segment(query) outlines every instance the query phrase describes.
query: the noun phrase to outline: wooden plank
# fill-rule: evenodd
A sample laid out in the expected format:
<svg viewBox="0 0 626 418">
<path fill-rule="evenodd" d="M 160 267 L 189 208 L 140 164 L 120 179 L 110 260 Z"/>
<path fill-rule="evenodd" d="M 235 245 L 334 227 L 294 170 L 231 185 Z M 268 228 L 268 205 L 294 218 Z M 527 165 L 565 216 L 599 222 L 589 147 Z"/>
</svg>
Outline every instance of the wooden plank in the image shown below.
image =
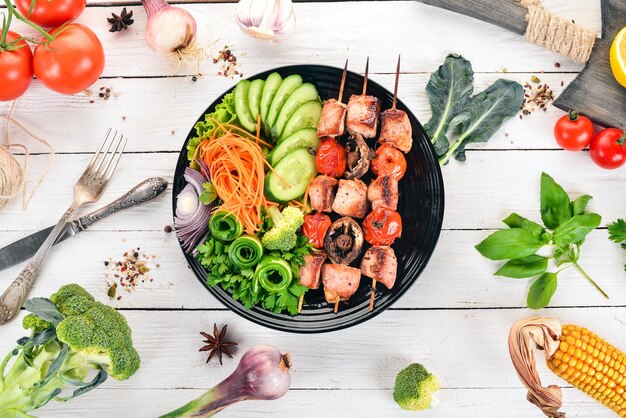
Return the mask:
<svg viewBox="0 0 626 418">
<path fill-rule="evenodd" d="M 269 402 L 252 401 L 240 403 L 230 407 L 221 414 L 226 417 L 275 418 L 278 410 L 281 417 L 316 418 L 323 416 L 341 417 L 378 418 L 382 417 L 409 418 L 417 416 L 415 412 L 401 410 L 392 400 L 392 390 L 292 390 L 281 399 Z M 68 418 L 68 407 L 74 417 L 92 416 L 95 404 L 100 416 L 126 418 L 130 412 L 134 418 L 151 418 L 178 407 L 203 393 L 202 389 L 157 389 L 139 390 L 116 389 L 109 383 L 102 387 L 67 404 L 51 402 L 39 411 L 47 418 Z M 489 390 L 445 388 L 436 393 L 438 406 L 418 413 L 421 418 L 458 418 L 460 411 L 465 417 L 500 416 L 505 410 L 507 418 L 524 418 L 540 416 L 536 406 L 524 401 L 524 390 L 518 388 Z M 565 401 L 564 409 L 568 417 L 583 418 L 610 414 L 608 409 L 604 409 L 595 401 L 574 388 L 565 388 L 563 392 Z"/>
<path fill-rule="evenodd" d="M 62 284 L 77 280 L 99 299 L 118 308 L 129 309 L 226 309 L 200 283 L 187 265 L 175 236 L 161 231 L 87 231 L 54 247 L 30 295 L 50 295 Z M 429 265 L 411 289 L 394 305 L 393 309 L 427 309 L 462 308 L 479 309 L 509 307 L 524 307 L 530 280 L 507 279 L 492 276 L 501 263 L 486 260 L 474 249 L 475 245 L 488 235 L 489 231 L 444 231 Z M 574 269 L 564 270 L 559 277 L 560 285 L 550 305 L 563 307 L 584 306 L 625 306 L 626 294 L 623 266 L 626 261 L 626 255 L 620 247 L 608 240 L 605 229 L 591 233 L 582 251 L 581 266 L 610 294 L 610 299 L 605 299 Z M 148 263 L 153 282 L 141 283 L 131 294 L 117 288 L 122 300 L 112 300 L 106 296 L 112 275 L 104 263 L 112 257 L 114 261 L 123 259 L 123 253 L 138 247 L 149 256 L 156 255 Z M 15 266 L 0 272 L 0 285 L 6 285 L 17 276 L 22 266 Z M 3 232 L 0 246 L 24 236 L 24 232 Z"/>
<path fill-rule="evenodd" d="M 142 358 L 142 366 L 135 376 L 124 382 L 107 381 L 107 387 L 147 390 L 151 389 L 206 388 L 225 378 L 234 368 L 244 351 L 257 344 L 268 343 L 292 355 L 293 364 L 292 387 L 296 389 L 376 390 L 393 388 L 395 377 L 399 370 L 414 362 L 423 363 L 439 380 L 443 388 L 468 388 L 478 389 L 519 388 L 517 406 L 525 404 L 525 392 L 511 364 L 506 342 L 510 326 L 515 321 L 537 313 L 526 310 L 505 310 L 495 311 L 387 311 L 372 320 L 345 330 L 317 335 L 297 335 L 270 330 L 247 321 L 228 311 L 201 312 L 123 311 L 133 331 L 134 344 Z M 624 309 L 606 308 L 541 310 L 540 314 L 560 317 L 567 323 L 573 323 L 589 328 L 618 347 L 626 347 L 626 333 L 622 332 L 626 315 Z M 214 322 L 227 325 L 231 338 L 239 342 L 234 359 L 227 359 L 221 368 L 218 363 L 205 364 L 207 353 L 197 351 L 203 345 L 198 331 L 211 329 Z M 24 333 L 19 322 L 23 314 L 2 328 L 3 338 L 0 342 L 0 352 L 5 353 L 13 347 L 13 342 Z M 539 361 L 537 367 L 546 384 L 565 384 L 548 370 L 544 362 Z"/>
<path fill-rule="evenodd" d="M 541 172 L 545 170 L 557 180 L 573 198 L 583 194 L 591 194 L 594 198 L 589 207 L 604 216 L 606 222 L 624 216 L 623 204 L 626 190 L 622 187 L 626 178 L 626 172 L 622 170 L 607 171 L 596 167 L 587 154 L 561 151 L 473 151 L 468 153 L 467 163 L 452 162 L 443 169 L 446 193 L 446 212 L 444 218 L 444 229 L 490 229 L 503 227 L 501 220 L 514 211 L 533 219 L 539 219 L 539 182 Z M 55 163 L 43 185 L 34 197 L 28 210 L 24 213 L 16 198 L 0 213 L 0 230 L 26 230 L 41 229 L 54 223 L 71 200 L 71 185 L 83 170 L 90 158 L 90 154 L 66 154 L 57 156 Z M 171 182 L 178 154 L 172 153 L 139 153 L 124 156 L 113 179 L 98 204 L 92 204 L 89 208 L 96 208 L 116 198 L 144 179 L 153 176 L 161 176 Z M 165 225 L 172 222 L 171 207 L 171 195 L 169 191 L 148 205 L 130 209 L 122 215 L 116 215 L 100 224 L 94 225 L 93 229 L 152 230 L 161 231 Z M 30 177 L 33 181 L 44 168 L 47 155 L 32 156 Z"/>
<path fill-rule="evenodd" d="M 196 120 L 217 97 L 235 84 L 236 80 L 206 76 L 194 81 L 189 77 L 133 79 L 120 78 L 101 80 L 91 89 L 96 93 L 102 88 L 111 88 L 117 95 L 108 100 L 83 94 L 72 96 L 61 96 L 48 91 L 37 80 L 26 95 L 18 101 L 14 111 L 15 118 L 34 132 L 48 140 L 58 152 L 93 152 L 108 128 L 113 127 L 125 133 L 130 139 L 126 151 L 178 151 Z M 488 144 L 471 145 L 467 148 L 510 149 L 559 149 L 552 135 L 554 121 L 564 113 L 551 106 L 546 112 L 537 111 L 521 119 L 516 117 L 510 120 L 495 134 Z M 401 74 L 399 89 L 399 97 L 424 124 L 430 116 L 430 108 L 425 88 L 430 76 L 429 74 Z M 485 74 L 475 74 L 475 91 L 481 91 L 500 77 L 509 78 L 524 84 L 534 75 L 551 87 L 556 95 L 573 79 L 574 74 L 493 73 Z M 15 127 L 11 132 L 12 141 L 27 144 L 32 152 L 48 152 L 47 148 L 26 137 Z M 375 74 L 369 78 L 393 91 L 394 74 Z M 0 115 L 9 111 L 10 103 L 0 103 Z M 72 120 L 71 124 L 59 123 L 60 120 Z M 47 111 L 52 107 L 56 108 L 54 112 Z"/>
<path fill-rule="evenodd" d="M 322 63 L 339 67 L 349 58 L 353 69 L 362 70 L 366 57 L 371 56 L 370 73 L 392 73 L 398 53 L 403 55 L 403 72 L 432 72 L 442 61 L 448 52 L 460 53 L 473 62 L 476 71 L 485 72 L 506 68 L 511 72 L 554 70 L 554 62 L 560 61 L 562 71 L 579 71 L 582 66 L 529 44 L 520 36 L 480 21 L 415 2 L 340 2 L 324 4 L 324 19 L 320 20 L 318 3 L 304 3 L 295 5 L 298 18 L 297 29 L 294 35 L 279 45 L 271 45 L 244 35 L 234 21 L 235 4 L 189 4 L 184 6 L 195 16 L 198 23 L 198 37 L 201 45 L 214 45 L 208 52 L 215 53 L 225 45 L 231 46 L 238 57 L 244 74 L 253 74 L 280 65 L 311 63 Z M 146 47 L 144 38 L 145 14 L 139 7 L 133 7 L 135 22 L 129 31 L 110 33 L 105 18 L 113 12 L 119 12 L 120 6 L 89 7 L 77 21 L 92 27 L 106 48 L 107 60 L 104 77 L 127 76 L 158 76 L 200 73 L 214 75 L 220 70 L 210 59 L 202 63 L 199 68 L 181 68 L 168 57 L 159 56 Z M 589 5 L 581 5 L 577 14 L 581 16 L 598 6 L 593 2 Z M 34 31 L 16 23 L 16 31 L 35 36 Z"/>
</svg>

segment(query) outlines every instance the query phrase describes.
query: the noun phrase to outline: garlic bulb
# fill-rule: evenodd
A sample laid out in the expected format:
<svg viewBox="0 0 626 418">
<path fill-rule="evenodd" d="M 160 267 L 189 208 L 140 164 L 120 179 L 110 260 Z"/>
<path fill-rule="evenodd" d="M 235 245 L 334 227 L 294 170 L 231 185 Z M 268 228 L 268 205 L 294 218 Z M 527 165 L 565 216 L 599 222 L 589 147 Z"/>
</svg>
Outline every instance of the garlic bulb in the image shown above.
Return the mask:
<svg viewBox="0 0 626 418">
<path fill-rule="evenodd" d="M 246 34 L 259 39 L 267 40 L 273 43 L 278 42 L 288 36 L 295 28 L 295 15 L 292 0 L 240 0 L 237 5 L 237 14 L 236 18 L 239 25 Z"/>
</svg>

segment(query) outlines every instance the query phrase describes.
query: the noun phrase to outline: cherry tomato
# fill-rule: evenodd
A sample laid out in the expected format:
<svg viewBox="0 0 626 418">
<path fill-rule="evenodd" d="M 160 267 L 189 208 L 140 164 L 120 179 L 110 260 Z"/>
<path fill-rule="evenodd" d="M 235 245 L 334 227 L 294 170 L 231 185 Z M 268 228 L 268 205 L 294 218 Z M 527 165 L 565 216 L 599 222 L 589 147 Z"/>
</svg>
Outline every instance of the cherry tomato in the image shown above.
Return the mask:
<svg viewBox="0 0 626 418">
<path fill-rule="evenodd" d="M 406 160 L 403 153 L 390 144 L 385 144 L 376 149 L 376 156 L 371 163 L 371 168 L 374 174 L 378 176 L 389 176 L 399 181 L 405 174 L 407 166 Z"/>
<path fill-rule="evenodd" d="M 563 149 L 573 151 L 579 151 L 588 146 L 592 139 L 594 131 L 592 122 L 587 117 L 580 115 L 577 111 L 573 110 L 568 113 L 557 120 L 554 129 L 554 135 L 557 142 Z"/>
<path fill-rule="evenodd" d="M 324 239 L 327 231 L 331 225 L 332 222 L 329 216 L 318 211 L 316 214 L 308 214 L 304 216 L 303 234 L 308 238 L 308 242 L 311 243 L 314 248 L 320 249 L 324 247 Z"/>
<path fill-rule="evenodd" d="M 34 73 L 43 84 L 50 89 L 63 94 L 76 94 L 86 89 L 96 81 L 102 73 L 104 68 L 104 50 L 97 36 L 86 26 L 79 24 L 71 23 L 60 28 L 56 28 L 48 32 L 56 38 L 48 43 L 41 44 L 36 47 L 34 53 Z M 46 41 L 45 37 L 42 42 Z"/>
<path fill-rule="evenodd" d="M 9 49 L 4 50 L 0 50 L 0 90 L 0 101 L 8 101 L 13 100 L 23 95 L 31 84 L 33 77 L 32 61 L 33 61 L 31 49 L 23 39 L 16 42 L 21 36 L 12 31 L 8 31 L 6 41 L 10 45 Z"/>
<path fill-rule="evenodd" d="M 623 165 L 626 161 L 626 137 L 621 129 L 614 128 L 607 128 L 597 133 L 590 143 L 590 158 L 599 166 L 606 169 L 614 169 Z"/>
<path fill-rule="evenodd" d="M 340 178 L 345 173 L 346 167 L 347 154 L 345 149 L 337 140 L 330 138 L 322 139 L 316 155 L 316 166 L 318 172 L 324 175 L 336 178 Z"/>
<path fill-rule="evenodd" d="M 372 211 L 363 221 L 363 230 L 365 240 L 372 245 L 391 245 L 397 238 L 401 236 L 402 228 L 402 220 L 399 213 L 391 209 L 380 207 Z"/>
<path fill-rule="evenodd" d="M 54 27 L 59 26 L 76 18 L 82 13 L 86 5 L 86 0 L 15 0 L 15 3 L 20 13 L 31 21 L 43 27 Z M 29 11 L 33 1 L 34 1 L 34 6 L 29 14 Z"/>
</svg>

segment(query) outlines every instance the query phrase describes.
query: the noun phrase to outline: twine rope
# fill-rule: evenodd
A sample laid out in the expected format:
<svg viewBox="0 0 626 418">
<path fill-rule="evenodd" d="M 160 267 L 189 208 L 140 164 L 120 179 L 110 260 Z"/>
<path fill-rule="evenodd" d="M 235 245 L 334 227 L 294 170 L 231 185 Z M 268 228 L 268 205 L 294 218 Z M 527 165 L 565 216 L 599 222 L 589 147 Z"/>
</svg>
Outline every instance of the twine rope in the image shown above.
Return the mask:
<svg viewBox="0 0 626 418">
<path fill-rule="evenodd" d="M 52 164 L 55 155 L 54 150 L 50 143 L 31 132 L 19 122 L 12 117 L 12 115 L 15 105 L 14 101 L 7 115 L 0 115 L 0 118 L 5 120 L 4 138 L 0 143 L 0 210 L 13 198 L 22 192 L 22 209 L 26 210 L 31 199 L 45 178 Z M 27 190 L 27 185 L 26 174 L 28 167 L 30 153 L 26 145 L 11 143 L 9 139 L 9 130 L 11 124 L 15 125 L 23 132 L 31 138 L 45 145 L 50 151 L 50 156 L 44 171 L 29 194 Z M 24 154 L 24 159 L 23 164 L 20 164 L 11 151 L 12 148 L 16 148 L 21 149 Z"/>
<path fill-rule="evenodd" d="M 529 10 L 526 18 L 528 25 L 525 36 L 528 42 L 545 48 L 568 57 L 577 62 L 584 63 L 588 61 L 597 36 L 596 32 L 584 28 L 570 21 L 555 15 L 551 13 L 544 8 L 541 0 L 515 0 Z"/>
</svg>

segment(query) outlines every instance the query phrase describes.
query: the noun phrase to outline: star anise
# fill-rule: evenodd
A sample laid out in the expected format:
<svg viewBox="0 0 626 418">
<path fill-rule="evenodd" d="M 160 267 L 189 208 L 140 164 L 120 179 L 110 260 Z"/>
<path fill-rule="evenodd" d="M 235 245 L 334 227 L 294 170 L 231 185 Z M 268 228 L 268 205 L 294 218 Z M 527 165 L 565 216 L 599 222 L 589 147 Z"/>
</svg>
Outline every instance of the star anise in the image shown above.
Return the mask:
<svg viewBox="0 0 626 418">
<path fill-rule="evenodd" d="M 214 325 L 213 336 L 204 332 L 200 332 L 200 334 L 207 339 L 202 341 L 207 344 L 198 351 L 210 351 L 207 363 L 209 363 L 216 354 L 221 366 L 222 364 L 222 355 L 225 354 L 232 359 L 232 355 L 229 351 L 230 348 L 239 345 L 235 342 L 226 341 L 225 337 L 227 330 L 227 324 L 219 331 L 216 323 Z"/>
<path fill-rule="evenodd" d="M 107 18 L 107 20 L 112 26 L 109 32 L 114 32 L 121 31 L 122 29 L 126 29 L 135 21 L 132 19 L 133 11 L 128 12 L 125 6 L 119 16 L 118 14 L 112 13 L 112 18 Z"/>
</svg>

